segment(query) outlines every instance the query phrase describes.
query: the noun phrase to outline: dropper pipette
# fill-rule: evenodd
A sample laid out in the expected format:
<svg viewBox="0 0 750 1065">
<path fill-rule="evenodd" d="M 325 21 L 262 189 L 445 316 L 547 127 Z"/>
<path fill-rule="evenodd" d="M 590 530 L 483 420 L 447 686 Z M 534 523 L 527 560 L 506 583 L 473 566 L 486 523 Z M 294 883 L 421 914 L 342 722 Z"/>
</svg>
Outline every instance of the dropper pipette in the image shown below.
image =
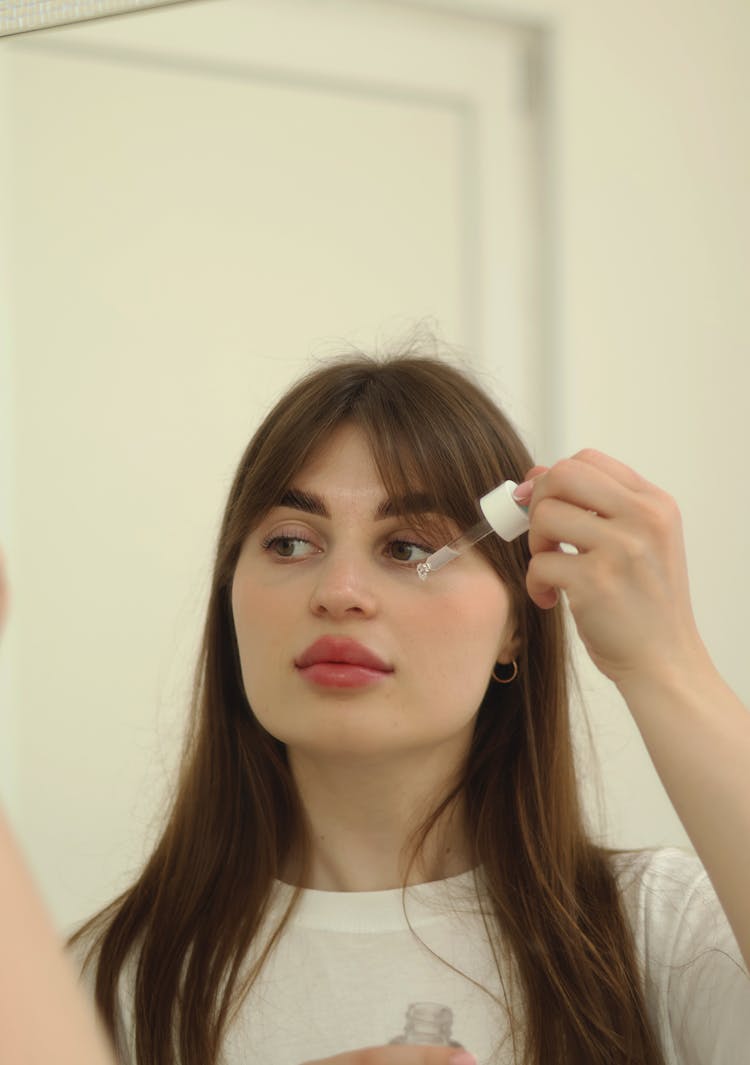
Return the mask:
<svg viewBox="0 0 750 1065">
<path fill-rule="evenodd" d="M 515 539 L 529 528 L 528 510 L 514 499 L 513 493 L 518 487 L 517 483 L 509 480 L 504 482 L 480 499 L 479 504 L 484 517 L 468 530 L 418 564 L 415 571 L 423 582 L 428 576 L 462 555 L 466 551 L 493 531 L 507 542 Z"/>
</svg>

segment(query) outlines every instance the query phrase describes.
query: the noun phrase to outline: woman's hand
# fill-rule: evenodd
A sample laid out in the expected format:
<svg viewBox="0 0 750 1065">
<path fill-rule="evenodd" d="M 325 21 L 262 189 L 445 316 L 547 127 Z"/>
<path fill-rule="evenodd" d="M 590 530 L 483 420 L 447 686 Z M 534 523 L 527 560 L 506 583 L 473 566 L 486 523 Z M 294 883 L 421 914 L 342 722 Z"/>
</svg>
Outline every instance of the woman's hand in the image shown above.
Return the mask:
<svg viewBox="0 0 750 1065">
<path fill-rule="evenodd" d="M 565 591 L 580 637 L 598 668 L 619 686 L 634 676 L 652 676 L 665 666 L 708 661 L 708 657 L 696 627 L 690 602 L 681 518 L 673 499 L 627 466 L 599 452 L 585 450 L 548 468 L 535 466 L 526 477 L 534 482 L 529 507 L 531 560 L 526 581 L 530 597 L 541 608 L 551 608 L 557 601 L 559 588 Z M 560 544 L 574 545 L 578 554 L 562 552 Z"/>
<path fill-rule="evenodd" d="M 527 577 L 528 594 L 541 609 L 556 603 L 559 589 L 564 589 L 580 635 L 598 668 L 616 683 L 640 731 L 659 776 L 711 880 L 747 965 L 750 969 L 750 829 L 750 716 L 740 700 L 718 674 L 698 633 L 691 608 L 680 515 L 673 499 L 628 467 L 596 451 L 586 450 L 549 468 L 535 467 L 526 477 L 531 480 L 529 544 L 532 556 Z M 561 552 L 560 543 L 576 546 L 578 555 Z M 523 504 L 528 500 L 517 491 L 516 496 Z"/>
<path fill-rule="evenodd" d="M 306 1062 L 302 1065 L 476 1065 L 476 1058 L 461 1049 L 439 1046 L 418 1046 L 388 1045 L 386 1046 L 373 1046 L 345 1052 L 329 1058 Z"/>
<path fill-rule="evenodd" d="M 114 1065 L 114 1059 L 93 1008 L 77 985 L 73 967 L 64 952 L 18 846 L 0 808 L 0 981 L 0 1061 L 36 1065 Z"/>
</svg>

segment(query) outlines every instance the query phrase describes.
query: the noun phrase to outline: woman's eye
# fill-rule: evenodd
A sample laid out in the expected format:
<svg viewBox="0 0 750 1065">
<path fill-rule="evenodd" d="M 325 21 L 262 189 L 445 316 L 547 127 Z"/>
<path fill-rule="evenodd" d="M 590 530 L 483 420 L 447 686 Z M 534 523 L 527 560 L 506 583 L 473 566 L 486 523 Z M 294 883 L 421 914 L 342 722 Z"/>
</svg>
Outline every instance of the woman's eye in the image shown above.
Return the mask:
<svg viewBox="0 0 750 1065">
<path fill-rule="evenodd" d="M 278 535 L 267 538 L 262 545 L 262 549 L 282 559 L 296 559 L 305 557 L 316 550 L 315 546 L 308 540 L 299 536 Z"/>
<path fill-rule="evenodd" d="M 396 561 L 406 563 L 417 563 L 423 560 L 433 553 L 434 549 L 428 546 L 418 544 L 414 542 L 402 540 L 392 540 L 388 545 L 391 557 Z"/>
</svg>

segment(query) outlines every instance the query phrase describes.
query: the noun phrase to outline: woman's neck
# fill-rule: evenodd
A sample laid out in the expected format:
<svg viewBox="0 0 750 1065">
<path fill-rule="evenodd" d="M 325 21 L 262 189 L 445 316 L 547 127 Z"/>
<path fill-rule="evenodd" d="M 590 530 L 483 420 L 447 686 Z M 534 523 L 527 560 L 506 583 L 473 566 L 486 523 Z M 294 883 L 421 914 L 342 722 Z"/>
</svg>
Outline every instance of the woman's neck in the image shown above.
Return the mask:
<svg viewBox="0 0 750 1065">
<path fill-rule="evenodd" d="M 444 764 L 420 760 L 417 768 L 403 763 L 397 773 L 392 765 L 328 765 L 290 754 L 290 764 L 305 812 L 310 843 L 310 863 L 303 887 L 326 891 L 355 892 L 388 890 L 402 887 L 407 870 L 410 836 L 446 793 L 449 775 Z M 473 865 L 466 834 L 463 800 L 459 799 L 443 814 L 428 836 L 423 849 L 408 871 L 407 885 L 443 880 L 470 870 Z M 294 882 L 291 863 L 280 879 Z"/>
</svg>

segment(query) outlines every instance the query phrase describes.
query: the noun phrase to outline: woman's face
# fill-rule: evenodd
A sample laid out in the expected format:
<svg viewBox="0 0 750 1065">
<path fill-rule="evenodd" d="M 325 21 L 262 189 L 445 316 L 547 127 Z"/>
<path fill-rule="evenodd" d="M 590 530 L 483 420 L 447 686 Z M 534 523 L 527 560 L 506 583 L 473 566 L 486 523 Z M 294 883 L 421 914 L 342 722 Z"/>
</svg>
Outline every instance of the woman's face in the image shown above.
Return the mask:
<svg viewBox="0 0 750 1065">
<path fill-rule="evenodd" d="M 245 541 L 233 576 L 232 604 L 245 690 L 256 717 L 267 731 L 293 749 L 334 758 L 370 757 L 376 759 L 438 746 L 461 753 L 468 749 L 475 717 L 495 663 L 513 658 L 513 630 L 506 587 L 480 553 L 473 550 L 421 583 L 415 565 L 445 542 L 445 519 L 441 519 L 442 533 L 426 544 L 406 515 L 390 505 L 365 438 L 355 426 L 345 425 L 337 430 L 299 473 L 282 504 L 269 512 Z"/>
</svg>

